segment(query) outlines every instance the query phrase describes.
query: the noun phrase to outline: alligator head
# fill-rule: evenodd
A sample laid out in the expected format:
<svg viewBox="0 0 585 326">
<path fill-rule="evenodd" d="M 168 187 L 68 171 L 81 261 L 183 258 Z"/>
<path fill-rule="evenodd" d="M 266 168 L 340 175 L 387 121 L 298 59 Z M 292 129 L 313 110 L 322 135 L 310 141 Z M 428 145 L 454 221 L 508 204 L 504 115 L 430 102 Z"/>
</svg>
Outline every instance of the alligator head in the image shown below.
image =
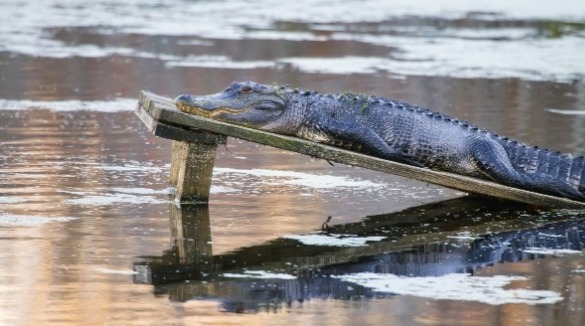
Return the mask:
<svg viewBox="0 0 585 326">
<path fill-rule="evenodd" d="M 199 96 L 185 94 L 177 97 L 175 103 L 179 110 L 188 113 L 257 129 L 287 134 L 293 134 L 300 125 L 303 117 L 302 106 L 292 105 L 290 100 L 292 91 L 287 87 L 269 86 L 248 81 L 244 82 L 235 82 L 218 94 Z"/>
</svg>

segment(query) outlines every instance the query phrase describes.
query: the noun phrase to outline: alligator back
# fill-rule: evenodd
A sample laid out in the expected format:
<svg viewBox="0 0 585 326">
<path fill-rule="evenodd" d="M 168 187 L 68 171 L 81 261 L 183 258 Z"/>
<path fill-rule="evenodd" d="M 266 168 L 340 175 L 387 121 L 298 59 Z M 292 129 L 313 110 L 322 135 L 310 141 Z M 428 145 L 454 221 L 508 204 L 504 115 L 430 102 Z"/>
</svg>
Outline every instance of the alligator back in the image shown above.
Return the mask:
<svg viewBox="0 0 585 326">
<path fill-rule="evenodd" d="M 383 107 L 379 106 L 372 108 L 366 113 L 360 113 L 365 123 L 375 129 L 392 147 L 401 149 L 418 157 L 425 166 L 455 173 L 490 179 L 507 185 L 579 200 L 585 200 L 585 158 L 532 147 L 487 131 L 465 121 L 427 109 L 392 100 L 386 100 Z"/>
</svg>

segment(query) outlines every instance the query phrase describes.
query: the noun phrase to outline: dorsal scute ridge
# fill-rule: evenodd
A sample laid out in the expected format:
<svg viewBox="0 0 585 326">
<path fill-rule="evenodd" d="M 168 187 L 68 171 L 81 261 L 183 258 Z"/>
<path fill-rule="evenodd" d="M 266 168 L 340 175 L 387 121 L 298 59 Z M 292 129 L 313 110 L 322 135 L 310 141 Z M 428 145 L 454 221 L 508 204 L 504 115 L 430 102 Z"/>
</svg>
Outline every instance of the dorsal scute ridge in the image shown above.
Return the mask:
<svg viewBox="0 0 585 326">
<path fill-rule="evenodd" d="M 287 85 L 283 86 L 278 86 L 279 90 L 303 96 L 322 96 L 331 99 L 335 99 L 352 105 L 360 101 L 363 109 L 364 104 L 367 106 L 385 106 L 392 109 L 404 110 L 425 116 L 430 119 L 441 120 L 447 123 L 456 124 L 471 132 L 485 134 L 506 144 L 506 146 L 515 146 L 521 148 L 527 148 L 536 151 L 542 151 L 551 155 L 566 158 L 573 156 L 570 154 L 564 154 L 560 152 L 552 152 L 545 148 L 540 148 L 537 146 L 530 146 L 507 137 L 500 136 L 496 133 L 488 131 L 464 120 L 460 120 L 449 115 L 426 108 L 413 105 L 400 101 L 389 98 L 372 95 L 368 95 L 352 92 L 338 93 L 334 94 L 328 93 L 320 93 L 316 91 L 297 88 L 291 88 Z M 577 157 L 573 159 L 585 160 L 585 157 Z"/>
</svg>

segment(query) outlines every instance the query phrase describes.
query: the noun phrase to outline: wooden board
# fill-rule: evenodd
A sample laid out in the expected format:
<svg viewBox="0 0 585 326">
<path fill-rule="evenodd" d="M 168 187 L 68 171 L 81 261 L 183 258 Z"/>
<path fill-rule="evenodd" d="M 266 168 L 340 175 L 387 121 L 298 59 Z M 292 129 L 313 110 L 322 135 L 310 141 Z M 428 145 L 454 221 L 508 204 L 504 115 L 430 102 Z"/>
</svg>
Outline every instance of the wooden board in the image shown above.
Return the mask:
<svg viewBox="0 0 585 326">
<path fill-rule="evenodd" d="M 206 131 L 216 134 L 230 136 L 299 153 L 326 160 L 392 174 L 467 192 L 500 198 L 543 207 L 585 209 L 585 203 L 510 187 L 484 180 L 445 172 L 415 167 L 378 158 L 327 145 L 312 142 L 295 137 L 276 134 L 217 121 L 202 117 L 183 113 L 176 108 L 172 99 L 156 95 L 142 90 L 139 100 L 137 114 L 156 135 L 166 138 L 178 140 L 182 137 L 188 138 L 191 131 Z M 160 128 L 165 131 L 173 129 L 175 133 L 156 132 Z"/>
</svg>

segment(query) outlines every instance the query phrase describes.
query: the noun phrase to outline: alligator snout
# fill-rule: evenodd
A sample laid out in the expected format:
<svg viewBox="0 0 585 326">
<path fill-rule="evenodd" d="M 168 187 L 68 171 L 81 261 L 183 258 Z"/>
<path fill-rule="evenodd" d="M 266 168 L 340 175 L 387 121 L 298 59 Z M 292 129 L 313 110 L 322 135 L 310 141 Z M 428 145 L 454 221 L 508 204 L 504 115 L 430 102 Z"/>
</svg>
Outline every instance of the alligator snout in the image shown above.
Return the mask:
<svg viewBox="0 0 585 326">
<path fill-rule="evenodd" d="M 178 104 L 182 104 L 189 105 L 190 102 L 191 104 L 191 96 L 188 94 L 182 94 L 175 98 L 175 102 L 178 106 Z"/>
</svg>

